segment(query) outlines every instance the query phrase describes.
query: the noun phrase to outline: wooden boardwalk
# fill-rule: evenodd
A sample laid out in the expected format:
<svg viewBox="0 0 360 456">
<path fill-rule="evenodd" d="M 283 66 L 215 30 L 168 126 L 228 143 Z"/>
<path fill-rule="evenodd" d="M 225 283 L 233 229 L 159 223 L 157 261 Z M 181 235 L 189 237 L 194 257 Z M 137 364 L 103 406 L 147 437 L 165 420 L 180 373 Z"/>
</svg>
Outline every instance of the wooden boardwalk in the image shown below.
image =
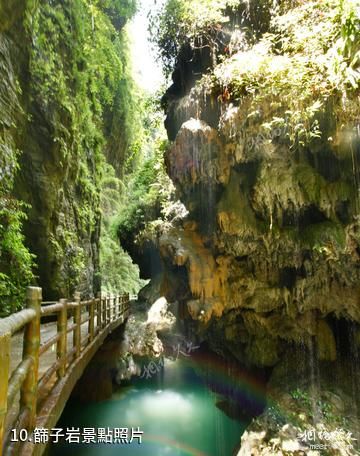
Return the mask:
<svg viewBox="0 0 360 456">
<path fill-rule="evenodd" d="M 63 299 L 56 303 L 41 303 L 41 288 L 29 288 L 27 295 L 27 309 L 0 320 L 0 442 L 3 455 L 42 455 L 47 444 L 34 444 L 31 433 L 35 427 L 49 429 L 55 427 L 73 387 L 82 374 L 86 366 L 109 333 L 125 321 L 129 313 L 129 295 L 115 296 L 103 295 L 89 301 L 81 301 L 78 294 L 72 303 Z M 24 441 L 13 442 L 11 429 L 26 429 Z M 43 317 L 49 317 L 56 321 L 42 323 Z"/>
</svg>

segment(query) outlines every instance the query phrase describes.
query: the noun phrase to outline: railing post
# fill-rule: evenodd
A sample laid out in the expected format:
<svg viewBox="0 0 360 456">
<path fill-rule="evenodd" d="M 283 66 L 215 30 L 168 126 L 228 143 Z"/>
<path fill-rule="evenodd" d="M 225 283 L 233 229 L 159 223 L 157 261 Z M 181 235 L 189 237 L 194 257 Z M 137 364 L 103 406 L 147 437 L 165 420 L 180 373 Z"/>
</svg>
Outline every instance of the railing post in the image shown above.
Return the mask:
<svg viewBox="0 0 360 456">
<path fill-rule="evenodd" d="M 105 328 L 107 323 L 107 295 L 102 293 L 101 297 L 102 305 L 102 328 Z"/>
<path fill-rule="evenodd" d="M 121 296 L 119 295 L 117 295 L 117 310 L 118 318 L 122 317 L 121 316 Z"/>
<path fill-rule="evenodd" d="M 111 293 L 108 293 L 108 325 L 111 322 L 112 318 L 112 297 Z"/>
<path fill-rule="evenodd" d="M 0 398 L 0 454 L 4 444 L 4 431 L 5 420 L 7 412 L 7 405 L 8 383 L 10 364 L 11 337 L 10 332 L 0 336 Z"/>
<path fill-rule="evenodd" d="M 124 295 L 121 295 L 120 298 L 120 311 L 122 317 L 124 314 Z"/>
<path fill-rule="evenodd" d="M 107 302 L 106 306 L 107 312 L 107 320 L 106 318 L 107 326 L 110 323 L 111 319 L 111 297 L 110 293 L 107 293 Z"/>
<path fill-rule="evenodd" d="M 126 312 L 128 315 L 130 308 L 130 297 L 129 293 L 126 293 L 125 297 L 126 301 Z"/>
<path fill-rule="evenodd" d="M 98 300 L 97 307 L 97 332 L 98 334 L 101 330 L 102 324 L 102 296 L 101 292 L 98 292 L 97 297 L 99 301 Z"/>
<path fill-rule="evenodd" d="M 113 297 L 113 320 L 114 322 L 117 318 L 117 304 L 116 295 L 111 296 Z"/>
<path fill-rule="evenodd" d="M 80 294 L 79 292 L 75 292 L 74 297 L 75 303 L 76 301 L 76 306 L 74 310 L 74 323 L 76 326 L 74 330 L 73 337 L 73 344 L 75 349 L 76 357 L 77 358 L 80 356 L 81 352 L 81 304 L 80 306 L 81 299 Z"/>
<path fill-rule="evenodd" d="M 120 315 L 119 314 L 119 299 L 118 295 L 115 295 L 114 300 L 114 305 L 115 319 L 118 319 Z"/>
<path fill-rule="evenodd" d="M 29 416 L 28 427 L 30 431 L 35 427 L 36 419 L 37 392 L 39 359 L 40 337 L 40 313 L 42 296 L 42 292 L 41 288 L 33 287 L 28 287 L 26 298 L 28 308 L 35 310 L 36 314 L 35 318 L 25 326 L 23 346 L 23 359 L 30 356 L 32 359 L 32 365 L 21 387 L 20 402 L 21 408 L 25 408 L 29 410 Z"/>
<path fill-rule="evenodd" d="M 95 314 L 95 300 L 93 299 L 89 307 L 89 319 L 90 317 L 88 328 L 89 337 L 89 341 L 92 342 L 94 338 L 94 334 Z"/>
<path fill-rule="evenodd" d="M 57 358 L 61 363 L 59 368 L 57 372 L 58 378 L 64 377 L 66 371 L 67 353 L 67 299 L 61 299 L 59 304 L 62 304 L 62 310 L 58 313 L 57 324 L 57 332 L 60 333 L 60 337 L 57 342 Z"/>
<path fill-rule="evenodd" d="M 110 294 L 110 317 L 109 319 L 111 323 L 114 319 L 114 298 L 113 294 Z"/>
</svg>

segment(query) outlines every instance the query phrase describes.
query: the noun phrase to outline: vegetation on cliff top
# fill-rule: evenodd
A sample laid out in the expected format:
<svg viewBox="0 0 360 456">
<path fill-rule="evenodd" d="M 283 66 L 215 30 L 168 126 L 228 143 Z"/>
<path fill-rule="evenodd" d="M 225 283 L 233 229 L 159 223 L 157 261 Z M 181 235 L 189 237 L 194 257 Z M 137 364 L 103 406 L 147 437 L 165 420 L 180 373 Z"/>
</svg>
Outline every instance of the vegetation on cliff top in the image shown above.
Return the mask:
<svg viewBox="0 0 360 456">
<path fill-rule="evenodd" d="M 174 199 L 175 190 L 171 180 L 166 173 L 164 158 L 164 153 L 168 146 L 159 105 L 154 97 L 150 97 L 145 105 L 143 118 L 145 135 L 142 147 L 142 160 L 139 161 L 137 169 L 127 179 L 122 203 L 115 222 L 118 235 L 124 244 L 135 243 L 141 251 L 140 245 L 143 241 L 150 240 L 156 235 L 156 225 L 163 226 L 169 218 Z"/>
<path fill-rule="evenodd" d="M 153 17 L 150 26 L 154 40 L 163 63 L 165 74 L 169 75 L 173 70 L 181 49 L 185 44 L 189 44 L 194 49 L 198 49 L 210 47 L 212 51 L 232 32 L 234 25 L 229 22 L 238 15 L 237 22 L 245 27 L 251 16 L 257 24 L 247 29 L 250 39 L 259 35 L 263 26 L 262 21 L 264 17 L 269 18 L 269 13 L 274 3 L 270 0 L 259 0 L 255 2 L 246 0 L 193 0 L 189 1 L 179 0 L 168 0 L 161 11 Z"/>
<path fill-rule="evenodd" d="M 248 115 L 249 123 L 262 119 L 262 133 L 266 134 L 276 128 L 287 128 L 286 133 L 292 145 L 304 145 L 322 135 L 319 112 L 324 112 L 329 101 L 337 100 L 334 104 L 338 122 L 351 121 L 351 108 L 346 94 L 353 93 L 357 94 L 360 80 L 360 22 L 355 3 L 349 0 L 339 1 L 326 0 L 319 2 L 304 2 L 284 13 L 279 10 L 273 17 L 270 26 L 270 30 L 256 45 L 237 52 L 216 69 L 213 76 L 208 78 L 208 86 L 217 88 L 221 100 L 238 102 L 247 96 L 251 101 Z M 261 112 L 261 106 L 269 106 L 268 112 Z"/>
<path fill-rule="evenodd" d="M 100 245 L 101 281 L 103 291 L 114 293 L 125 292 L 136 294 L 147 283 L 139 278 L 139 267 L 133 263 L 128 253 L 126 253 L 120 245 L 117 233 L 117 217 L 121 214 L 128 203 L 126 196 L 125 185 L 120 179 L 116 177 L 114 170 L 111 166 L 107 164 L 102 182 L 101 200 L 102 218 Z"/>
<path fill-rule="evenodd" d="M 158 51 L 163 63 L 165 73 L 169 75 L 173 70 L 181 48 L 186 42 L 192 42 L 198 36 L 210 33 L 212 29 L 220 28 L 220 25 L 226 23 L 229 19 L 224 12 L 228 8 L 236 7 L 240 2 L 237 0 L 195 0 L 191 1 L 175 0 L 168 0 L 164 5 L 163 9 L 153 18 L 150 27 L 152 31 L 153 40 L 157 47 Z"/>
</svg>

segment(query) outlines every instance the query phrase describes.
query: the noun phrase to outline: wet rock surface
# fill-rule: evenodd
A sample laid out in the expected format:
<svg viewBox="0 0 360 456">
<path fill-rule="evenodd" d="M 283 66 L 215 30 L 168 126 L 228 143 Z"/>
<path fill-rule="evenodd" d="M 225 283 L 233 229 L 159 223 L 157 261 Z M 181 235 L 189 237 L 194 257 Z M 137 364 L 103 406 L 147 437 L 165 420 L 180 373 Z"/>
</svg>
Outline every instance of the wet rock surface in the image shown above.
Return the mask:
<svg viewBox="0 0 360 456">
<path fill-rule="evenodd" d="M 188 72 L 183 73 L 183 86 L 179 81 L 181 73 L 175 72 L 176 82 L 165 95 L 166 125 L 171 143 L 166 155 L 167 170 L 176 187 L 177 195 L 190 214 L 163 230 L 159 238 L 159 249 L 164 267 L 162 290 L 169 290 L 166 284 L 167 277 L 178 278 L 177 298 L 182 309 L 182 320 L 198 339 L 224 358 L 234 360 L 245 365 L 274 370 L 269 385 L 267 410 L 250 427 L 244 435 L 239 455 L 321 454 L 326 436 L 342 428 L 358 438 L 360 293 L 360 233 L 357 183 L 358 170 L 353 161 L 359 150 L 358 117 L 358 98 L 345 90 L 333 90 L 326 69 L 312 72 L 317 63 L 325 59 L 319 31 L 329 17 L 327 8 L 320 14 L 306 2 L 285 4 L 283 16 L 271 21 L 272 33 L 281 22 L 279 33 L 285 40 L 279 48 L 266 41 L 250 40 L 223 57 L 223 63 L 208 67 L 190 88 Z M 358 454 L 350 447 L 346 435 L 339 432 L 339 449 L 329 448 L 329 454 Z M 299 432 L 316 431 L 318 448 L 312 448 L 298 437 Z M 302 71 L 312 83 L 308 99 L 301 97 L 306 85 L 294 90 Z M 312 47 L 298 46 L 299 26 L 312 37 Z M 308 137 L 301 140 L 299 130 L 308 122 Z M 295 112 L 299 115 L 294 125 L 287 121 Z M 256 21 L 249 15 L 250 29 L 256 30 Z M 317 114 L 306 115 L 315 106 Z M 175 87 L 187 88 L 174 94 Z M 283 45 L 286 40 L 295 47 Z"/>
<path fill-rule="evenodd" d="M 322 454 L 335 455 L 354 455 L 359 454 L 359 445 L 360 429 L 357 417 L 359 402 L 358 398 L 354 399 L 354 387 L 348 373 L 352 372 L 352 379 L 359 380 L 359 372 L 353 372 L 353 368 L 347 363 L 324 363 L 309 359 L 301 351 L 284 358 L 282 362 L 275 368 L 267 387 L 268 405 L 263 414 L 254 420 L 243 435 L 238 456 L 257 455 L 310 455 L 317 456 Z"/>
<path fill-rule="evenodd" d="M 176 134 L 169 136 L 173 141 L 166 155 L 167 170 L 176 187 L 178 196 L 189 212 L 185 220 L 164 231 L 159 241 L 159 249 L 164 266 L 182 281 L 182 300 L 187 308 L 188 318 L 197 322 L 199 332 L 217 352 L 227 351 L 240 361 L 259 366 L 275 366 L 288 344 L 308 344 L 315 338 L 320 359 L 335 361 L 338 349 L 334 334 L 334 320 L 347 319 L 360 324 L 360 292 L 358 195 L 354 179 L 351 150 L 358 150 L 359 142 L 352 101 L 342 108 L 346 124 L 341 122 L 337 113 L 339 101 L 335 94 L 320 101 L 316 121 L 321 127 L 321 133 L 302 145 L 290 143 L 291 126 L 286 123 L 286 109 L 290 109 L 291 102 L 273 82 L 279 101 L 267 94 L 258 97 L 242 88 L 233 96 L 234 86 L 245 84 L 246 78 L 257 77 L 260 68 L 285 68 L 294 64 L 292 55 L 267 55 L 263 43 L 253 45 L 237 51 L 226 63 L 209 68 L 211 76 L 207 74 L 190 89 L 186 73 L 182 76 L 188 89 L 173 99 L 167 107 L 167 126 L 171 124 Z M 162 288 L 166 290 L 166 271 Z M 306 24 L 310 34 L 312 24 Z M 187 284 L 183 283 L 185 270 Z"/>
<path fill-rule="evenodd" d="M 87 401 L 91 400 L 95 401 L 104 400 L 111 397 L 114 384 L 121 384 L 130 381 L 132 377 L 142 375 L 144 368 L 155 362 L 161 364 L 164 353 L 164 345 L 159 336 L 168 334 L 175 325 L 176 319 L 169 309 L 169 305 L 165 298 L 160 298 L 150 306 L 143 302 L 133 302 L 131 315 L 122 327 L 112 333 L 101 347 L 85 371 L 74 392 L 75 396 L 82 400 Z"/>
<path fill-rule="evenodd" d="M 222 133 L 230 115 L 226 110 L 217 132 L 202 120 L 191 119 L 183 125 L 167 156 L 168 170 L 190 214 L 186 223 L 164 233 L 160 240 L 160 252 L 167 262 L 186 269 L 191 297 L 187 302 L 189 315 L 212 335 L 226 331 L 226 343 L 234 356 L 261 366 L 274 365 L 278 360 L 285 341 L 309 343 L 312 336 L 316 338 L 322 358 L 332 360 L 336 359 L 336 347 L 329 317 L 346 318 L 360 323 L 357 223 L 354 207 L 348 204 L 355 199 L 349 178 L 344 174 L 335 182 L 328 181 L 311 164 L 306 155 L 295 160 L 290 151 L 280 145 L 263 145 L 256 153 Z M 353 214 L 350 221 L 341 220 L 336 209 L 345 204 Z M 241 130 L 241 117 L 245 113 L 238 111 L 231 128 Z"/>
</svg>

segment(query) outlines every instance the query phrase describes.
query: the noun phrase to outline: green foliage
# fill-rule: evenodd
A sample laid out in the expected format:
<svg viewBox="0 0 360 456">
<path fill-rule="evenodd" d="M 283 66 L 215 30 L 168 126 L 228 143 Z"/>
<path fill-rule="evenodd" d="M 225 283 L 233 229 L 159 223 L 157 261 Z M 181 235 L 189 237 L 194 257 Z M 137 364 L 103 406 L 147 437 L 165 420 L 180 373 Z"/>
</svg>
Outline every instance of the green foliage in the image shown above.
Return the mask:
<svg viewBox="0 0 360 456">
<path fill-rule="evenodd" d="M 26 20 L 27 31 L 32 38 L 30 57 L 30 78 L 31 100 L 35 109 L 34 118 L 39 110 L 49 127 L 54 146 L 49 152 L 56 168 L 56 175 L 63 176 L 64 199 L 72 206 L 61 222 L 51 243 L 55 264 L 61 265 L 57 279 L 70 296 L 79 284 L 89 263 L 83 248 L 85 239 L 96 239 L 100 220 L 100 195 L 107 161 L 117 166 L 116 170 L 118 175 L 122 173 L 126 164 L 134 154 L 134 146 L 142 135 L 141 120 L 137 111 L 139 96 L 131 75 L 130 48 L 125 23 L 136 11 L 136 0 L 103 0 L 56 0 L 49 3 L 41 3 L 34 14 L 29 11 Z"/>
<path fill-rule="evenodd" d="M 237 0 L 193 0 L 189 1 L 179 0 L 167 0 L 164 5 L 163 9 L 152 18 L 150 28 L 154 43 L 158 46 L 159 52 L 163 62 L 165 73 L 168 75 L 173 70 L 175 61 L 182 45 L 186 42 L 193 42 L 195 38 L 201 35 L 210 37 L 211 31 L 217 29 L 219 25 L 225 23 L 229 20 L 225 13 L 225 9 L 237 6 L 240 2 Z"/>
<path fill-rule="evenodd" d="M 286 419 L 283 412 L 280 407 L 279 403 L 274 403 L 274 404 L 269 407 L 268 406 L 267 413 L 272 423 L 275 427 L 276 428 L 282 427 L 286 423 Z"/>
<path fill-rule="evenodd" d="M 314 399 L 310 396 L 309 391 L 298 388 L 290 393 L 291 397 L 298 402 L 298 406 L 305 409 L 307 416 L 312 417 L 314 416 L 314 411 L 324 419 L 328 423 L 332 424 L 337 423 L 341 423 L 342 417 L 337 416 L 335 412 L 332 404 L 327 400 L 321 397 L 316 399 Z"/>
<path fill-rule="evenodd" d="M 103 162 L 103 152 L 106 138 L 107 158 L 113 163 L 124 163 L 131 154 L 131 148 L 141 130 L 138 109 L 138 102 L 140 97 L 133 82 L 130 61 L 130 48 L 126 30 L 117 30 L 111 22 L 111 10 L 127 20 L 135 11 L 136 1 L 121 2 L 113 0 L 105 0 L 94 2 L 88 0 L 64 1 L 55 1 L 50 5 L 44 4 L 30 23 L 31 33 L 35 36 L 31 59 L 31 71 L 33 80 L 34 98 L 50 111 L 56 110 L 60 118 L 53 119 L 55 128 L 54 141 L 60 144 L 61 160 L 65 160 L 75 152 L 81 160 L 80 173 L 86 179 L 95 166 L 99 170 Z M 99 187 L 99 178 L 95 183 Z"/>
<path fill-rule="evenodd" d="M 298 388 L 293 391 L 290 394 L 292 398 L 298 401 L 307 407 L 311 407 L 312 404 L 311 399 L 308 392 L 299 388 Z"/>
<path fill-rule="evenodd" d="M 340 6 L 338 10 L 337 20 L 341 25 L 341 31 L 338 35 L 338 38 L 333 48 L 333 63 L 334 73 L 346 84 L 350 85 L 354 89 L 359 88 L 360 76 L 360 24 L 359 5 L 356 6 L 356 3 L 349 0 L 340 0 Z"/>
<path fill-rule="evenodd" d="M 116 218 L 116 224 L 119 238 L 124 241 L 135 240 L 140 233 L 151 226 L 156 221 L 165 221 L 164 215 L 167 207 L 173 199 L 174 193 L 174 187 L 165 170 L 164 155 L 168 145 L 163 124 L 163 117 L 158 96 L 151 96 L 144 99 L 141 114 L 143 127 L 142 128 L 143 135 L 138 145 L 139 149 L 136 161 L 132 160 L 136 167 L 127 177 L 122 193 L 122 202 Z M 130 167 L 126 168 L 131 171 Z"/>
<path fill-rule="evenodd" d="M 152 189 L 157 179 L 158 171 L 156 168 L 156 162 L 155 158 L 150 158 L 144 162 L 134 174 L 128 185 L 127 192 L 127 202 L 122 209 L 118 219 L 120 238 L 129 235 L 133 232 L 136 232 L 140 227 L 144 228 L 146 221 L 156 219 L 159 213 L 159 204 L 157 192 Z"/>
<path fill-rule="evenodd" d="M 18 169 L 18 160 L 20 152 L 17 147 L 14 139 L 15 131 L 20 129 L 16 123 L 22 120 L 22 112 L 19 100 L 20 94 L 20 89 L 11 60 L 9 51 L 11 44 L 0 33 L 0 318 L 21 308 L 24 302 L 25 289 L 31 282 L 33 278 L 32 270 L 33 258 L 26 246 L 22 230 L 22 226 L 25 219 L 25 205 L 15 199 L 12 195 L 15 175 Z M 6 18 L 12 17 L 11 12 L 6 10 Z M 15 17 L 19 10 L 13 13 Z"/>
<path fill-rule="evenodd" d="M 143 288 L 147 282 L 139 278 L 139 267 L 133 263 L 129 255 L 123 250 L 118 241 L 114 236 L 107 232 L 102 234 L 100 244 L 101 277 L 102 287 L 103 291 L 115 293 L 120 292 L 133 294 L 137 294 L 141 288 Z"/>
<path fill-rule="evenodd" d="M 326 421 L 331 423 L 335 422 L 339 419 L 340 420 L 341 418 L 334 413 L 333 406 L 329 402 L 322 399 L 318 399 L 316 403 L 318 409 Z"/>
<path fill-rule="evenodd" d="M 101 202 L 102 214 L 102 229 L 100 243 L 101 282 L 103 291 L 114 292 L 127 292 L 132 294 L 136 294 L 147 283 L 140 279 L 138 266 L 134 265 L 129 255 L 124 251 L 119 243 L 114 222 L 115 216 L 120 212 L 122 205 L 121 200 L 124 189 L 124 184 L 115 175 L 114 170 L 109 164 L 105 170 L 102 182 Z"/>
<path fill-rule="evenodd" d="M 34 261 L 34 257 L 24 245 L 24 237 L 22 234 L 22 223 L 26 216 L 23 210 L 25 206 L 15 200 L 2 197 L 0 201 L 0 295 L 1 299 L 0 318 L 7 315 L 22 308 L 24 302 L 26 286 L 30 283 L 33 278 L 32 268 Z"/>
<path fill-rule="evenodd" d="M 130 172 L 135 168 L 140 152 L 139 144 L 144 144 L 144 133 L 143 126 L 144 104 L 143 95 L 134 82 L 130 56 L 130 44 L 127 33 L 122 33 L 119 37 L 117 44 L 118 51 L 122 65 L 122 76 L 113 92 L 113 104 L 105 110 L 104 115 L 106 135 L 109 139 L 106 149 L 106 157 L 116 170 L 117 175 L 122 176 L 126 173 Z"/>
<path fill-rule="evenodd" d="M 300 148 L 319 139 L 323 133 L 321 126 L 323 115 L 330 100 L 344 98 L 344 94 L 351 96 L 349 92 L 357 88 L 359 83 L 359 19 L 355 12 L 354 3 L 348 0 L 339 3 L 337 0 L 325 0 L 317 2 L 299 2 L 299 5 L 283 14 L 275 14 L 272 19 L 271 32 L 264 35 L 261 40 L 247 51 L 239 52 L 216 68 L 213 75 L 205 77 L 203 83 L 221 101 L 234 101 L 238 103 L 247 98 L 248 125 L 260 124 L 263 134 L 286 125 L 286 136 L 290 145 L 295 148 Z M 344 117 L 344 112 L 339 109 L 338 118 Z"/>
<path fill-rule="evenodd" d="M 117 178 L 111 174 L 115 183 L 110 184 L 106 159 L 117 166 L 117 176 L 124 172 L 125 164 L 132 170 L 143 141 L 140 97 L 132 78 L 129 42 L 125 22 L 132 17 L 137 7 L 137 0 L 54 0 L 50 2 L 40 2 L 29 0 L 22 6 L 25 11 L 24 24 L 26 36 L 24 54 L 30 58 L 26 79 L 26 105 L 31 141 L 29 141 L 30 157 L 43 155 L 33 148 L 47 146 L 44 152 L 46 176 L 54 185 L 54 197 L 44 202 L 43 226 L 50 238 L 43 242 L 48 244 L 47 261 L 52 264 L 54 285 L 69 296 L 83 282 L 89 262 L 85 250 L 89 240 L 96 242 L 100 219 L 100 192 L 104 189 L 102 201 L 116 209 L 121 193 L 116 193 Z M 0 311 L 10 312 L 19 308 L 23 301 L 23 291 L 32 279 L 31 269 L 33 258 L 24 246 L 22 227 L 24 216 L 21 205 L 10 198 L 19 152 L 16 148 L 14 137 L 19 134 L 20 105 L 18 98 L 19 92 L 6 44 L 0 36 L 0 195 L 1 199 L 0 260 L 0 292 L 4 306 Z M 134 291 L 139 282 L 137 270 L 117 244 L 114 233 L 110 228 L 112 214 L 105 210 L 101 250 L 105 287 L 109 289 L 115 286 L 127 291 Z M 48 227 L 50 210 L 52 214 L 50 225 L 56 225 Z M 122 266 L 127 272 L 119 272 Z M 31 215 L 36 216 L 37 207 Z"/>
<path fill-rule="evenodd" d="M 175 190 L 171 181 L 166 173 L 164 163 L 164 152 L 167 146 L 167 142 L 160 138 L 154 143 L 155 151 L 154 155 L 144 161 L 135 172 L 129 182 L 126 190 L 124 204 L 116 222 L 120 239 L 129 239 L 147 234 L 150 239 L 154 231 L 155 226 L 160 223 L 162 225 L 166 222 L 167 214 L 170 214 Z"/>
<path fill-rule="evenodd" d="M 101 8 L 105 10 L 107 14 L 110 18 L 115 28 L 119 28 L 123 27 L 127 19 L 130 19 L 135 13 L 137 9 L 137 0 L 99 0 L 97 3 Z"/>
<path fill-rule="evenodd" d="M 184 28 L 183 19 L 185 12 L 185 3 L 181 0 L 168 0 L 165 4 L 162 11 L 152 18 L 150 25 L 151 36 L 154 42 L 158 47 L 160 56 L 162 59 L 165 73 L 169 75 L 173 69 L 176 57 L 177 57 L 181 44 L 186 40 L 186 33 Z"/>
</svg>

